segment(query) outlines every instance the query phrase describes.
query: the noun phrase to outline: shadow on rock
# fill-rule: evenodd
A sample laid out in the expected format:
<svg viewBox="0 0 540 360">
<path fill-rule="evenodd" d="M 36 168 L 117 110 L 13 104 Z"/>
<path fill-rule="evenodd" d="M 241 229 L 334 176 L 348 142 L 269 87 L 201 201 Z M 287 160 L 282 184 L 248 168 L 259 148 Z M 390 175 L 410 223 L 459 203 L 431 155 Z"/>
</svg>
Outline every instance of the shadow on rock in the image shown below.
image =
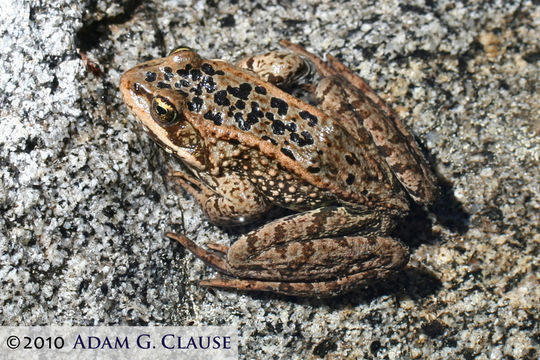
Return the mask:
<svg viewBox="0 0 540 360">
<path fill-rule="evenodd" d="M 453 186 L 448 180 L 439 179 L 441 194 L 438 200 L 430 208 L 439 223 L 446 228 L 453 232 L 461 235 L 465 233 L 468 229 L 470 221 L 470 214 L 466 212 L 462 205 L 455 197 L 453 193 Z"/>
</svg>

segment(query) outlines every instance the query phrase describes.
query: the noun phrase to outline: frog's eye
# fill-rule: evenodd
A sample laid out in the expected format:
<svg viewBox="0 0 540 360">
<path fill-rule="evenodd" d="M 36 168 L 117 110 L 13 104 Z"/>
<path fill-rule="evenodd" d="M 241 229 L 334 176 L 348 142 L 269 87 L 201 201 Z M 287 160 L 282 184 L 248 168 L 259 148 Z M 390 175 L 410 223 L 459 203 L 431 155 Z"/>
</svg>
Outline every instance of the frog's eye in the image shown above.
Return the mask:
<svg viewBox="0 0 540 360">
<path fill-rule="evenodd" d="M 174 55 L 172 54 L 177 54 L 181 52 L 188 51 L 192 51 L 194 50 L 189 47 L 185 46 L 180 46 L 172 50 L 169 54 L 169 56 Z"/>
<path fill-rule="evenodd" d="M 174 105 L 170 101 L 165 98 L 160 96 L 157 96 L 152 99 L 152 109 L 151 114 L 154 120 L 164 125 L 171 125 L 178 121 L 177 111 Z"/>
</svg>

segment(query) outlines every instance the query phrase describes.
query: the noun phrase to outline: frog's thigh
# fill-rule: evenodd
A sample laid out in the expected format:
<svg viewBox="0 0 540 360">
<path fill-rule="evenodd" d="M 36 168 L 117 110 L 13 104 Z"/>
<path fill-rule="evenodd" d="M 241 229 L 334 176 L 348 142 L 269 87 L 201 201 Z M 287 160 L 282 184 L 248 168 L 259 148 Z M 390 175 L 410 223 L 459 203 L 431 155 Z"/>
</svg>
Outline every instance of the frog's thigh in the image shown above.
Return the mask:
<svg viewBox="0 0 540 360">
<path fill-rule="evenodd" d="M 296 241 L 269 248 L 246 257 L 244 253 L 237 255 L 234 243 L 229 250 L 227 262 L 230 273 L 236 277 L 262 280 L 296 282 L 309 282 L 328 281 L 346 276 L 357 275 L 357 278 L 383 278 L 390 272 L 399 270 L 405 266 L 408 260 L 408 248 L 401 243 L 391 238 L 372 236 L 367 237 L 357 236 L 349 236 L 345 237 L 326 238 L 304 241 Z"/>
<path fill-rule="evenodd" d="M 249 257 L 269 248 L 290 242 L 301 241 L 358 233 L 387 234 L 393 224 L 392 220 L 379 211 L 365 211 L 361 214 L 352 212 L 342 206 L 328 206 L 295 214 L 275 220 L 241 237 L 234 243 L 230 257 L 231 261 L 242 261 L 243 257 Z"/>
<path fill-rule="evenodd" d="M 390 238 L 374 235 L 387 233 L 391 222 L 385 214 L 377 211 L 367 212 L 360 214 L 352 212 L 343 207 L 325 207 L 279 219 L 241 237 L 231 246 L 227 254 L 229 271 L 239 277 L 247 277 L 270 280 L 275 279 L 291 281 L 300 280 L 326 279 L 362 271 L 368 268 L 386 267 L 389 261 L 391 266 L 402 263 L 407 257 L 407 249 L 400 243 Z M 366 236 L 341 236 L 358 232 L 372 235 Z"/>
<path fill-rule="evenodd" d="M 344 83 L 342 78 L 335 76 L 330 76 L 324 78 L 318 83 L 313 92 L 318 104 L 318 107 L 337 121 L 346 128 L 349 133 L 355 136 L 362 141 L 372 141 L 366 138 L 366 132 L 363 128 L 361 114 L 356 113 L 351 105 L 351 101 L 358 103 L 367 102 L 366 98 L 360 93 L 355 95 L 353 99 L 345 90 L 347 84 Z M 364 111 L 362 117 L 370 115 Z"/>
</svg>

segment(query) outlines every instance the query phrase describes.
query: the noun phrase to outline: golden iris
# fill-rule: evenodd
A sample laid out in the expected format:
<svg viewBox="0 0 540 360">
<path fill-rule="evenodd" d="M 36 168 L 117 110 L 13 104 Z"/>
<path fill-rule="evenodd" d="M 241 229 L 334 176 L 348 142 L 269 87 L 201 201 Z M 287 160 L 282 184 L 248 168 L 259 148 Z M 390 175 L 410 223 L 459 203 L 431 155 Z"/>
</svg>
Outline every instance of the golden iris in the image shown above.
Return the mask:
<svg viewBox="0 0 540 360">
<path fill-rule="evenodd" d="M 152 116 L 155 120 L 164 125 L 169 125 L 174 124 L 177 120 L 178 116 L 175 106 L 167 99 L 161 96 L 157 96 L 152 99 Z"/>
</svg>

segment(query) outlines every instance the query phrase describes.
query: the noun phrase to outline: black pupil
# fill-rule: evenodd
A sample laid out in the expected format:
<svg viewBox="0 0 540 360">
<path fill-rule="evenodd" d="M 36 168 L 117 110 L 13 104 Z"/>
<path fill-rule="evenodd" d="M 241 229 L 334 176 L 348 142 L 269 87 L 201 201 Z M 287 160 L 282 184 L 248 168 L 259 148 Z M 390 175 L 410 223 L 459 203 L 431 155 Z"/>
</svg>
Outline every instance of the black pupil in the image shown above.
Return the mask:
<svg viewBox="0 0 540 360">
<path fill-rule="evenodd" d="M 164 108 L 158 105 L 157 107 L 156 105 L 156 111 L 161 115 L 165 115 L 167 112 Z"/>
</svg>

